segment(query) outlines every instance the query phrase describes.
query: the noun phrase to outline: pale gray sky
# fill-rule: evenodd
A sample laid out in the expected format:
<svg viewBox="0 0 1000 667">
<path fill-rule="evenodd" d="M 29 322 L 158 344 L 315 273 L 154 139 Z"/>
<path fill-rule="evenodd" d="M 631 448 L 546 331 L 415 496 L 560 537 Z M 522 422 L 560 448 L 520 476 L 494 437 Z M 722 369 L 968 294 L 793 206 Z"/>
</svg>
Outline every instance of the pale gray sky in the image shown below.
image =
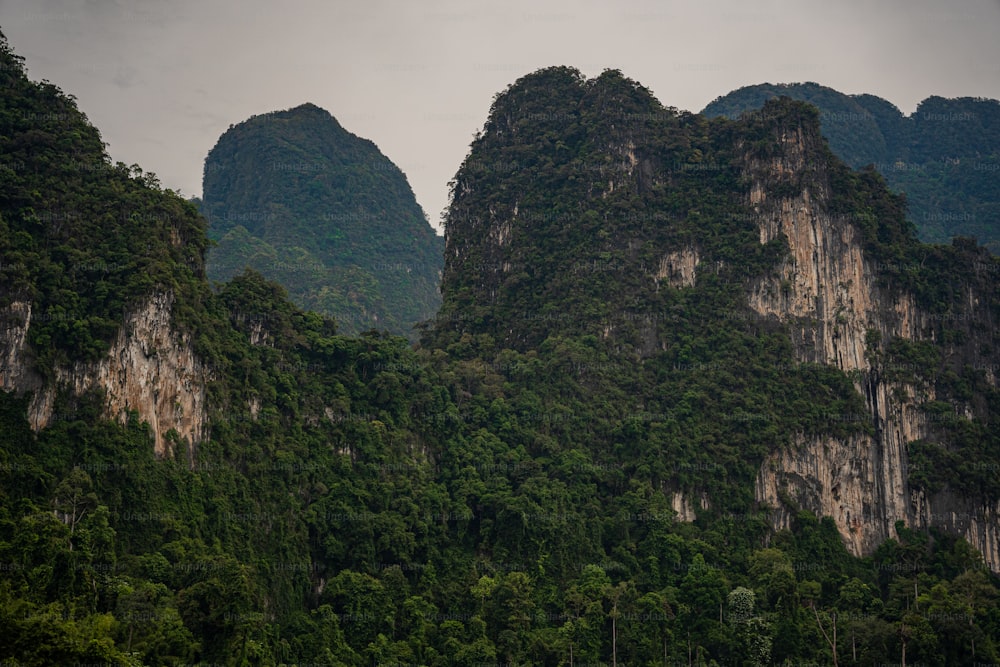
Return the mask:
<svg viewBox="0 0 1000 667">
<path fill-rule="evenodd" d="M 814 81 L 848 93 L 868 92 L 886 98 L 909 114 L 927 95 L 1000 97 L 1000 0 L 627 0 L 618 2 L 589 0 L 188 0 L 0 0 L 0 28 L 26 62 L 31 78 L 48 80 L 77 97 L 79 106 L 101 131 L 113 159 L 140 165 L 186 196 L 200 195 L 203 159 L 227 127 L 252 115 L 312 102 L 330 111 L 349 131 L 372 140 L 405 172 L 421 205 L 436 228 L 447 201 L 447 185 L 465 156 L 474 133 L 483 125 L 494 94 L 522 75 L 546 65 L 572 65 L 591 76 L 613 67 L 650 88 L 663 104 L 697 112 L 714 98 L 749 83 Z"/>
</svg>

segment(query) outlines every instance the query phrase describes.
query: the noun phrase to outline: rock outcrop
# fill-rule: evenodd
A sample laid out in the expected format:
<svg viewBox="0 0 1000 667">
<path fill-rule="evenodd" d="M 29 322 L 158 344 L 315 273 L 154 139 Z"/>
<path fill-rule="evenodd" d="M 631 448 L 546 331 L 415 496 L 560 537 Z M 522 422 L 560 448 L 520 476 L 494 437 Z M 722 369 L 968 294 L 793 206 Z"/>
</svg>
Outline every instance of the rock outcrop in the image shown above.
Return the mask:
<svg viewBox="0 0 1000 667">
<path fill-rule="evenodd" d="M 934 341 L 936 334 L 933 315 L 918 308 L 913 295 L 900 289 L 891 290 L 879 281 L 880 265 L 864 253 L 856 217 L 829 214 L 830 185 L 822 164 L 809 157 L 822 153 L 819 134 L 799 127 L 785 127 L 777 138 L 780 149 L 769 159 L 746 158 L 742 171 L 750 181 L 749 202 L 758 223 L 762 245 L 784 235 L 790 251 L 777 274 L 751 282 L 748 303 L 761 318 L 777 318 L 789 328 L 798 361 L 833 365 L 855 378 L 856 387 L 866 400 L 868 415 L 829 414 L 830 421 L 868 421 L 874 424 L 874 434 L 839 439 L 830 437 L 797 438 L 792 448 L 772 455 L 761 467 L 756 484 L 757 500 L 772 507 L 775 527 L 788 527 L 792 517 L 782 497 L 791 499 L 800 507 L 833 518 L 850 551 L 856 555 L 868 555 L 884 540 L 894 536 L 897 520 L 914 527 L 936 527 L 965 536 L 983 554 L 992 569 L 1000 570 L 997 507 L 945 493 L 929 498 L 909 486 L 908 443 L 934 436 L 932 427 L 917 406 L 936 399 L 932 382 L 920 386 L 888 382 L 877 359 L 885 342 L 894 338 Z M 802 175 L 814 172 L 797 194 L 789 195 L 789 184 L 803 182 Z M 979 298 L 970 292 L 967 306 L 974 312 L 979 306 Z"/>
<path fill-rule="evenodd" d="M 658 287 L 661 281 L 665 281 L 669 285 L 676 288 L 695 286 L 696 270 L 699 263 L 699 256 L 696 248 L 688 247 L 677 251 L 666 254 L 661 259 L 654 278 Z"/>
<path fill-rule="evenodd" d="M 153 434 L 155 451 L 160 456 L 172 456 L 177 439 L 192 448 L 204 438 L 206 426 L 206 383 L 208 372 L 193 350 L 190 339 L 173 329 L 171 315 L 173 296 L 168 292 L 155 292 L 126 315 L 106 357 L 95 363 L 76 362 L 70 367 L 56 367 L 52 380 L 44 381 L 33 365 L 33 355 L 27 339 L 32 317 L 32 303 L 25 301 L 14 301 L 5 310 L 3 317 L 4 328 L 0 333 L 0 354 L 4 363 L 0 372 L 0 387 L 7 391 L 32 393 L 27 416 L 34 430 L 42 430 L 60 416 L 54 413 L 57 394 L 63 390 L 77 396 L 93 390 L 100 390 L 105 396 L 107 417 L 125 422 L 129 412 L 136 412 L 141 420 L 148 423 Z"/>
</svg>

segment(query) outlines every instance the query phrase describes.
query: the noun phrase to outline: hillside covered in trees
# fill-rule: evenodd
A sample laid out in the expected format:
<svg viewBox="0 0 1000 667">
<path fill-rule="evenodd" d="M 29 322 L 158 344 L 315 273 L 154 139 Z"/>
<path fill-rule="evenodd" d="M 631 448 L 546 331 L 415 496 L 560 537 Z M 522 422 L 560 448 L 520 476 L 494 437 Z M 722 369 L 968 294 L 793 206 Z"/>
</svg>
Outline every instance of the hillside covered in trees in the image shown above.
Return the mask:
<svg viewBox="0 0 1000 667">
<path fill-rule="evenodd" d="M 201 210 L 209 222 L 208 235 L 218 244 L 209 252 L 207 269 L 210 280 L 226 281 L 249 267 L 284 286 L 296 305 L 334 318 L 342 331 L 354 333 L 374 328 L 413 337 L 413 325 L 433 315 L 441 299 L 437 290 L 442 257 L 442 240 L 435 234 L 416 201 L 404 174 L 370 141 L 349 133 L 326 111 L 308 103 L 292 109 L 257 115 L 228 129 L 205 160 Z"/>
<path fill-rule="evenodd" d="M 767 100 L 783 96 L 813 104 L 819 109 L 822 130 L 834 153 L 850 166 L 857 168 L 873 165 L 894 192 L 906 194 L 909 219 L 914 223 L 921 239 L 933 243 L 949 243 L 954 236 L 973 237 L 996 254 L 1000 254 L 1000 102 L 990 99 L 929 97 L 921 102 L 913 114 L 906 116 L 890 102 L 871 94 L 848 95 L 818 84 L 810 82 L 797 84 L 762 84 L 740 88 L 716 99 L 701 112 L 707 116 L 734 118 L 759 111 Z"/>
<path fill-rule="evenodd" d="M 862 558 L 850 554 L 835 522 L 785 500 L 789 525 L 777 529 L 752 489 L 757 465 L 802 432 L 845 437 L 879 429 L 871 419 L 830 419 L 867 411 L 851 376 L 834 367 L 798 361 L 788 324 L 754 317 L 742 295 L 746 276 L 773 273 L 788 249 L 787 241 L 760 243 L 737 170 L 723 169 L 749 143 L 760 160 L 778 151 L 774 132 L 786 127 L 817 128 L 815 109 L 787 103 L 772 107 L 777 121 L 714 121 L 662 107 L 644 88 L 613 71 L 590 81 L 566 67 L 535 72 L 500 94 L 457 179 L 447 230 L 458 259 L 444 268 L 444 306 L 414 347 L 404 337 L 342 334 L 337 321 L 296 307 L 282 288 L 254 271 L 242 271 L 213 291 L 205 274 L 206 222 L 192 206 L 135 167 L 111 164 L 97 133 L 67 94 L 27 79 L 20 60 L 0 38 L 0 380 L 0 661 L 13 665 L 139 665 L 828 664 L 968 664 L 1000 660 L 997 578 L 966 540 L 949 532 L 896 526 L 896 535 Z M 171 294 L 170 326 L 200 360 L 185 382 L 203 388 L 204 438 L 165 434 L 172 447 L 157 456 L 152 425 L 132 410 L 108 414 L 108 385 L 67 382 L 120 346 L 121 322 L 154 293 Z M 854 175 L 827 154 L 844 214 L 866 205 L 885 221 L 860 231 L 870 251 L 905 268 L 887 280 L 913 290 L 932 313 L 946 313 L 976 275 L 960 272 L 948 283 L 935 272 L 986 256 L 975 246 L 920 246 L 877 174 Z M 968 437 L 943 434 L 941 477 L 921 482 L 949 486 L 963 476 L 970 496 L 996 487 L 993 469 L 959 470 L 974 445 L 995 456 L 995 433 L 978 437 L 998 407 L 995 387 L 982 375 L 961 369 L 941 381 L 939 396 L 970 404 L 971 418 L 941 420 Z M 913 374 L 934 374 L 942 347 L 898 344 Z M 687 244 L 702 258 L 691 276 L 682 253 L 662 267 L 659 250 Z M 37 428 L 33 406 L 40 388 L 54 388 L 46 425 Z M 149 360 L 171 353 L 153 340 L 136 345 Z M 515 211 L 522 224 L 506 229 L 495 216 Z M 970 332 L 952 326 L 939 332 L 951 341 Z M 924 270 L 911 269 L 913 253 L 923 253 Z"/>
</svg>

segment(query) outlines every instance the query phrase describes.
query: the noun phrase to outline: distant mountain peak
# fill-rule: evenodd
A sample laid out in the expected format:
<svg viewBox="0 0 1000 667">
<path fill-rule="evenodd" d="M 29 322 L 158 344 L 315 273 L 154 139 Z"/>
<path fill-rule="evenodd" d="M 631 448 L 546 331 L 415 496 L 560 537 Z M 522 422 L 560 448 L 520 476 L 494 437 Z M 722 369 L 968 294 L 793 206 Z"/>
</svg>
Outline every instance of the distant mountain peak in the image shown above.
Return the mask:
<svg viewBox="0 0 1000 667">
<path fill-rule="evenodd" d="M 344 129 L 328 111 L 308 102 L 293 108 L 252 117 L 224 133 L 205 161 L 202 212 L 209 221 L 209 234 L 219 245 L 208 256 L 208 274 L 214 280 L 227 280 L 249 267 L 285 286 L 296 305 L 334 317 L 342 331 L 351 333 L 376 328 L 413 336 L 412 325 L 433 315 L 439 302 L 437 284 L 442 258 L 442 242 L 427 221 L 402 171 L 371 142 Z"/>
</svg>

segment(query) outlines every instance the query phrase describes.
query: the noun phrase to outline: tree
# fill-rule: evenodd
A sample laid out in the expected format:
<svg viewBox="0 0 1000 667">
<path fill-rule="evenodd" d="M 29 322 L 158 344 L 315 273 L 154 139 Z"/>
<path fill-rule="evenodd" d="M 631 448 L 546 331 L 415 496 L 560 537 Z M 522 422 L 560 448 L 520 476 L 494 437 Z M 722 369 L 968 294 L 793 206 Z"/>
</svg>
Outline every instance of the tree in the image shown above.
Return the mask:
<svg viewBox="0 0 1000 667">
<path fill-rule="evenodd" d="M 840 613 L 841 627 L 850 632 L 851 652 L 852 661 L 857 662 L 858 658 L 858 636 L 870 634 L 868 630 L 878 613 L 882 611 L 883 606 L 874 589 L 855 577 L 841 587 L 836 607 Z"/>
<path fill-rule="evenodd" d="M 359 651 L 372 644 L 381 645 L 377 639 L 380 634 L 390 633 L 395 624 L 395 612 L 390 598 L 381 581 L 369 575 L 347 570 L 343 570 L 330 580 L 322 600 L 330 602 L 339 615 L 340 624 L 345 630 L 345 635 L 352 648 Z"/>
<path fill-rule="evenodd" d="M 478 599 L 480 603 L 480 616 L 485 616 L 485 607 L 486 601 L 493 593 L 496 590 L 497 582 L 494 578 L 484 575 L 471 587 L 471 594 Z"/>
<path fill-rule="evenodd" d="M 712 637 L 717 636 L 721 625 L 722 611 L 728 588 L 724 578 L 717 568 L 707 565 L 702 554 L 696 553 L 692 559 L 688 572 L 683 579 L 680 586 L 680 599 L 687 605 L 682 615 L 684 627 L 688 628 L 692 637 L 702 646 L 712 641 Z"/>
<path fill-rule="evenodd" d="M 829 613 L 823 612 L 822 619 L 818 603 L 821 593 L 821 585 L 814 581 L 803 581 L 799 587 L 799 593 L 807 608 L 812 610 L 817 628 L 819 629 L 831 652 L 834 667 L 838 666 L 837 631 L 837 618 L 836 611 Z"/>
<path fill-rule="evenodd" d="M 615 585 L 607 588 L 607 595 L 611 602 L 611 609 L 609 615 L 612 621 L 612 666 L 617 667 L 618 628 L 617 623 L 620 616 L 619 609 L 619 604 L 623 596 L 630 590 L 630 582 L 622 581 Z"/>
<path fill-rule="evenodd" d="M 73 550 L 73 538 L 76 528 L 90 510 L 97 506 L 98 500 L 93 490 L 93 483 L 88 473 L 80 468 L 74 468 L 67 477 L 62 480 L 56 488 L 53 494 L 52 505 L 54 515 L 70 528 L 69 551 Z"/>
<path fill-rule="evenodd" d="M 727 597 L 728 620 L 736 635 L 746 664 L 756 667 L 771 663 L 771 638 L 769 634 L 769 628 L 765 621 L 755 614 L 755 595 L 753 591 L 744 587 L 737 587 L 731 591 Z"/>
<path fill-rule="evenodd" d="M 979 619 L 985 620 L 993 609 L 1000 594 L 983 568 L 973 570 L 969 570 L 957 576 L 951 583 L 950 587 L 952 594 L 958 601 L 967 624 L 966 636 L 968 637 L 970 653 L 975 658 L 995 662 L 999 659 L 995 639 L 986 635 L 979 623 Z"/>
<path fill-rule="evenodd" d="M 570 651 L 574 654 L 574 658 L 590 662 L 600 662 L 600 650 L 603 630 L 606 617 L 603 604 L 607 592 L 611 587 L 611 581 L 604 569 L 594 564 L 589 564 L 584 567 L 576 581 L 567 591 L 565 597 L 565 606 L 571 618 L 564 626 L 564 632 L 568 638 Z"/>
<path fill-rule="evenodd" d="M 798 605 L 797 582 L 790 558 L 781 550 L 774 548 L 769 548 L 753 552 L 751 557 L 749 574 L 756 587 L 761 591 L 768 608 L 784 613 L 788 613 L 795 610 Z"/>
<path fill-rule="evenodd" d="M 533 588 L 530 577 L 526 573 L 514 571 L 503 576 L 495 589 L 494 598 L 498 633 L 497 645 L 508 662 L 519 662 L 523 660 L 522 654 L 531 626 L 535 604 L 532 598 Z"/>
</svg>

